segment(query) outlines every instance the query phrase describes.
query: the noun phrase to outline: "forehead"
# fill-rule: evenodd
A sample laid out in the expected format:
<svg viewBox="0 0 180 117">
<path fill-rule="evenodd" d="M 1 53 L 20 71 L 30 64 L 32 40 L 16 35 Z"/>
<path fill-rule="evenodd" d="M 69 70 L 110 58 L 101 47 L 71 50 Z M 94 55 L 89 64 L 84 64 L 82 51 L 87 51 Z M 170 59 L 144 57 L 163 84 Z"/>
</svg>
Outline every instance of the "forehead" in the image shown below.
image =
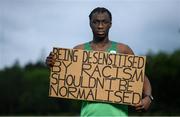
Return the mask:
<svg viewBox="0 0 180 117">
<path fill-rule="evenodd" d="M 101 13 L 103 12 L 96 12 L 92 14 L 92 20 L 110 20 L 110 17 L 108 13 L 106 12 Z"/>
</svg>

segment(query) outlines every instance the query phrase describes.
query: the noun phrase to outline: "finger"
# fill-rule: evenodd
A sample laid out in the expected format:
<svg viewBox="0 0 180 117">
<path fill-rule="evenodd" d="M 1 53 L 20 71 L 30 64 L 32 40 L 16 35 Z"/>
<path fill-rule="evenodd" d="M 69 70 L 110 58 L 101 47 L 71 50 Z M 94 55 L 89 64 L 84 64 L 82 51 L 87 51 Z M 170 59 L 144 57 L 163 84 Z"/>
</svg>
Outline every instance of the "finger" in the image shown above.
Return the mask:
<svg viewBox="0 0 180 117">
<path fill-rule="evenodd" d="M 135 110 L 140 110 L 144 109 L 144 106 L 138 106 L 140 107 L 136 107 Z"/>
<path fill-rule="evenodd" d="M 54 64 L 55 62 L 55 60 L 53 59 L 46 59 L 46 63 Z"/>
<path fill-rule="evenodd" d="M 53 63 L 52 61 L 48 60 L 46 60 L 46 64 L 49 65 Z"/>
<path fill-rule="evenodd" d="M 136 110 L 144 110 L 145 106 L 144 107 L 144 103 L 142 99 L 138 105 L 136 105 Z"/>
<path fill-rule="evenodd" d="M 49 67 L 53 67 L 54 64 L 51 62 L 47 63 L 47 64 Z"/>
<path fill-rule="evenodd" d="M 141 100 L 139 103 L 134 105 L 136 107 L 141 107 L 143 105 Z"/>
<path fill-rule="evenodd" d="M 55 57 L 53 56 L 56 55 L 52 52 L 50 52 L 49 56 Z"/>
<path fill-rule="evenodd" d="M 49 66 L 53 66 L 55 64 L 55 60 L 54 60 L 51 58 L 47 58 L 46 60 L 46 64 Z"/>
<path fill-rule="evenodd" d="M 51 62 L 51 60 L 55 61 L 55 56 L 53 55 L 48 55 L 50 56 L 46 57 L 46 60 L 50 60 Z"/>
<path fill-rule="evenodd" d="M 46 56 L 46 63 L 48 61 L 52 61 L 53 59 L 53 57 L 52 56 L 48 56 L 47 58 Z"/>
<path fill-rule="evenodd" d="M 53 59 L 53 55 L 49 55 L 47 58 Z"/>
<path fill-rule="evenodd" d="M 54 56 L 50 55 L 46 58 L 54 58 L 52 57 Z"/>
<path fill-rule="evenodd" d="M 47 56 L 46 61 L 53 61 L 55 60 L 51 57 L 48 57 Z"/>
<path fill-rule="evenodd" d="M 51 51 L 49 55 L 53 55 L 53 51 L 52 53 Z"/>
<path fill-rule="evenodd" d="M 137 110 L 137 112 L 142 112 L 142 110 Z"/>
</svg>

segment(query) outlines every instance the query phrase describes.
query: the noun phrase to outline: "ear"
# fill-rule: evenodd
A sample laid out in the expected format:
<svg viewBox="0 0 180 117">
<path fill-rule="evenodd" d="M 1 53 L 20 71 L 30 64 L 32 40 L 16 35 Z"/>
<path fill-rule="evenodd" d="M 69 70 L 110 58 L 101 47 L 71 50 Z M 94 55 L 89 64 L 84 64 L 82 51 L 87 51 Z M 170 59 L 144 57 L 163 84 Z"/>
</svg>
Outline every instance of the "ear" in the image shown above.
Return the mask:
<svg viewBox="0 0 180 117">
<path fill-rule="evenodd" d="M 92 24 L 90 19 L 89 21 L 89 25 L 92 29 Z"/>
<path fill-rule="evenodd" d="M 112 24 L 112 22 L 110 22 L 110 24 L 109 28 L 111 28 Z"/>
</svg>

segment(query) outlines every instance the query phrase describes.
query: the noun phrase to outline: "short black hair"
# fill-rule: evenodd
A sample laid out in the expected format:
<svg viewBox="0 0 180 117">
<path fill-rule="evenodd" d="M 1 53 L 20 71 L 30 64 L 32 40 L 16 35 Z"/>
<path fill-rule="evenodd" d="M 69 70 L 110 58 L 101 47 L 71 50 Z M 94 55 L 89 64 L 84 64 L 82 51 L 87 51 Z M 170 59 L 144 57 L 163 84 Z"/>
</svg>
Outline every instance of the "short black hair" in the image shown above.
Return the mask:
<svg viewBox="0 0 180 117">
<path fill-rule="evenodd" d="M 110 18 L 110 21 L 112 21 L 112 17 L 111 12 L 107 9 L 103 7 L 98 7 L 94 9 L 93 9 L 90 14 L 89 17 L 90 21 L 92 19 L 92 15 L 97 12 L 98 13 L 102 13 L 107 12 Z"/>
</svg>

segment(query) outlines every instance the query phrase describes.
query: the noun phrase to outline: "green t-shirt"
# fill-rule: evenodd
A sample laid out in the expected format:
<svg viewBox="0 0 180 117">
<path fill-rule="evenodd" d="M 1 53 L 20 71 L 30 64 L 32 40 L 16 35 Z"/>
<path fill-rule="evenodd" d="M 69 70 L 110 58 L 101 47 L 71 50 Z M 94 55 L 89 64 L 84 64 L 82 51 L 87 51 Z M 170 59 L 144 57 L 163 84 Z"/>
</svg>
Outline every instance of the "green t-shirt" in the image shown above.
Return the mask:
<svg viewBox="0 0 180 117">
<path fill-rule="evenodd" d="M 126 105 L 116 104 L 100 102 L 83 101 L 82 104 L 81 112 L 81 116 L 109 116 L 124 116 L 124 117 L 128 116 L 128 106 Z M 117 51 L 117 43 L 112 41 L 111 44 L 111 46 L 105 51 L 112 53 L 116 53 Z M 84 44 L 84 50 L 86 50 L 91 51 L 92 49 L 89 42 Z"/>
</svg>

